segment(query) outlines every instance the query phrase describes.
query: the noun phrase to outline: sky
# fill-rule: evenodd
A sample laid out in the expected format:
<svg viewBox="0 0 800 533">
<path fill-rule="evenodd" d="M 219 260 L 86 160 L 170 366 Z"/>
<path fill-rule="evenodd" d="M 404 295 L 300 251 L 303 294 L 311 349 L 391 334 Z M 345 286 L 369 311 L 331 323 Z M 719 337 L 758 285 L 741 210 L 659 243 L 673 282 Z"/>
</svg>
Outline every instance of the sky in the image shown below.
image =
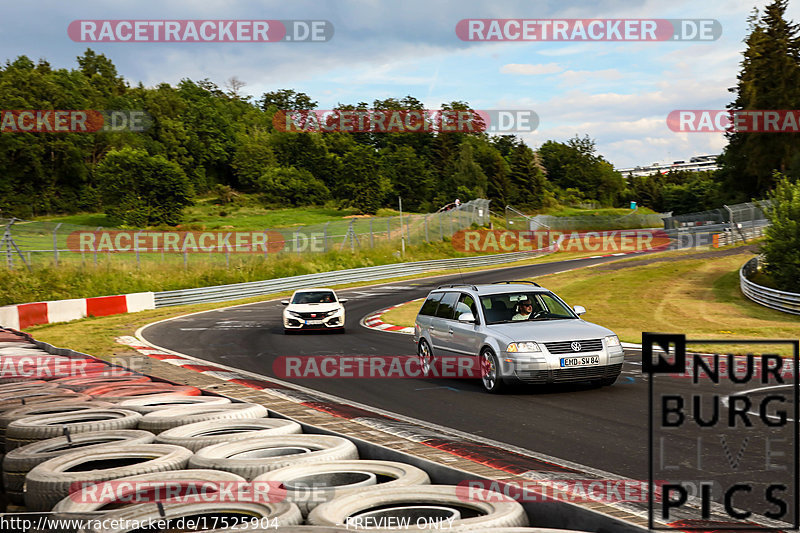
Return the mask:
<svg viewBox="0 0 800 533">
<path fill-rule="evenodd" d="M 760 0 L 699 2 L 683 0 L 492 0 L 408 0 L 402 1 L 380 0 L 203 0 L 37 1 L 14 3 L 3 2 L 4 23 L 0 28 L 0 48 L 6 61 L 21 55 L 49 61 L 54 67 L 76 68 L 76 57 L 89 47 L 109 57 L 129 84 L 177 83 L 182 79 L 209 79 L 222 87 L 233 76 L 246 83 L 240 92 L 257 98 L 265 92 L 288 88 L 307 93 L 323 109 L 393 97 L 414 96 L 432 110 L 457 99 L 479 110 L 534 110 L 540 119 L 536 131 L 517 134 L 534 149 L 547 140 L 565 141 L 577 134 L 595 139 L 598 152 L 618 168 L 688 159 L 694 155 L 718 154 L 726 144 L 723 134 L 675 132 L 667 128 L 666 117 L 673 109 L 722 109 L 734 99 L 728 88 L 735 86 L 748 29 L 747 19 L 754 7 L 763 8 L 768 2 Z M 721 38 L 713 41 L 605 42 L 466 42 L 457 37 L 456 25 L 461 19 L 716 19 L 722 26 Z M 93 43 L 73 42 L 66 30 L 73 20 L 216 20 L 327 20 L 335 30 L 328 42 L 219 43 L 215 42 L 133 42 Z M 791 0 L 787 17 L 800 21 L 800 0 Z"/>
</svg>

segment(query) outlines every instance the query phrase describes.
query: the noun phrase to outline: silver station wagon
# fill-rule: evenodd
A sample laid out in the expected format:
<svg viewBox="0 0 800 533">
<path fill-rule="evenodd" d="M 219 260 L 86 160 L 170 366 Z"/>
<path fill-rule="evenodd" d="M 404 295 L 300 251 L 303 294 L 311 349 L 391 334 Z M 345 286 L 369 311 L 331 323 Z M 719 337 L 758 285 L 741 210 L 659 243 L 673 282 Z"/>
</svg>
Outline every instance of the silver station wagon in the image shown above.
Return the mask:
<svg viewBox="0 0 800 533">
<path fill-rule="evenodd" d="M 624 356 L 618 337 L 609 329 L 583 320 L 579 316 L 587 311 L 581 306 L 570 307 L 555 294 L 533 282 L 513 281 L 479 285 L 462 284 L 441 286 L 431 292 L 422 306 L 416 319 L 414 337 L 423 374 L 432 375 L 438 360 L 456 357 L 469 357 L 472 365 L 480 369 L 480 377 L 485 389 L 492 393 L 500 392 L 510 383 L 542 384 L 591 381 L 599 385 L 612 385 L 620 374 Z"/>
</svg>

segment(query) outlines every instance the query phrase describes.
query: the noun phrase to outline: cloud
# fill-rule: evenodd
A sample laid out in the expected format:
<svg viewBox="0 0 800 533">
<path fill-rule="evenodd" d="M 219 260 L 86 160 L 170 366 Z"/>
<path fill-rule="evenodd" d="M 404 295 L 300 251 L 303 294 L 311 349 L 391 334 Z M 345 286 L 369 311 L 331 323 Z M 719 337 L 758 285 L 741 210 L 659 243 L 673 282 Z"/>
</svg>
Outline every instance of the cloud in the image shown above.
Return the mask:
<svg viewBox="0 0 800 533">
<path fill-rule="evenodd" d="M 563 67 L 555 63 L 548 63 L 546 64 L 506 64 L 501 67 L 500 72 L 506 74 L 534 75 L 551 74 L 560 72 L 564 70 Z"/>
</svg>

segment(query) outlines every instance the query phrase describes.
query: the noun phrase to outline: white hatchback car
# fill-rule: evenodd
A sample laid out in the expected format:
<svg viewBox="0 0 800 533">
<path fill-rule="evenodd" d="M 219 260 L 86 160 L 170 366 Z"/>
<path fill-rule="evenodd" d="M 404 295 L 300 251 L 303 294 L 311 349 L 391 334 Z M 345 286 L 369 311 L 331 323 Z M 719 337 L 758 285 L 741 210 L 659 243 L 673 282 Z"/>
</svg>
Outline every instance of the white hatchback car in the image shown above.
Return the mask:
<svg viewBox="0 0 800 533">
<path fill-rule="evenodd" d="M 283 312 L 283 319 L 284 333 L 288 334 L 294 331 L 307 329 L 326 330 L 334 330 L 344 333 L 345 329 L 345 310 L 343 305 L 347 300 L 338 298 L 333 289 L 319 288 L 297 290 L 289 300 L 283 300 L 282 304 L 286 306 Z"/>
</svg>

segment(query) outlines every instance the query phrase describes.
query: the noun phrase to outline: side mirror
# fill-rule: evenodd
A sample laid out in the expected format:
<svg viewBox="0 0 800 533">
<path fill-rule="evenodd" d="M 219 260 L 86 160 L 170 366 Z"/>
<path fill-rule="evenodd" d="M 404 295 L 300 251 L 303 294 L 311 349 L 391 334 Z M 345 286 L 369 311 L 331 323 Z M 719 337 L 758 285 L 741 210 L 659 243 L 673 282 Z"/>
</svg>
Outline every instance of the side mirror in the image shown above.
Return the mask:
<svg viewBox="0 0 800 533">
<path fill-rule="evenodd" d="M 349 300 L 346 298 L 341 298 L 337 301 L 340 303 L 342 303 L 342 304 L 347 302 Z"/>
<path fill-rule="evenodd" d="M 289 305 L 290 302 L 287 300 L 282 300 L 281 303 L 286 306 Z"/>
<path fill-rule="evenodd" d="M 574 312 L 578 315 L 581 315 L 586 313 L 586 309 L 583 306 L 577 305 L 573 307 Z"/>
<path fill-rule="evenodd" d="M 461 322 L 469 323 L 473 323 L 476 321 L 474 316 L 471 312 L 467 312 L 460 315 L 459 314 L 458 321 Z"/>
</svg>

